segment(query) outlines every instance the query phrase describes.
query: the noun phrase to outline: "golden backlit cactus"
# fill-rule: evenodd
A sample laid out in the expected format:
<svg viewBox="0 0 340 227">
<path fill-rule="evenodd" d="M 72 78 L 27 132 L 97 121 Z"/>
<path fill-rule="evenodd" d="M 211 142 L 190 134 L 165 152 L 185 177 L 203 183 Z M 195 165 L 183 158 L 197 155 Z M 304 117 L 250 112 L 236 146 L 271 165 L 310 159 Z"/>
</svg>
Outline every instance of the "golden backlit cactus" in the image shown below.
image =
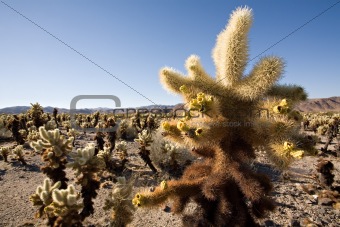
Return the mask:
<svg viewBox="0 0 340 227">
<path fill-rule="evenodd" d="M 274 209 L 273 201 L 267 197 L 272 187 L 268 177 L 253 171 L 248 163 L 255 158 L 254 147 L 263 146 L 273 152 L 273 143 L 280 143 L 280 149 L 284 150 L 284 141 L 292 141 L 295 145 L 303 137 L 296 132 L 295 121 L 290 119 L 285 115 L 273 118 L 259 117 L 264 98 L 287 99 L 280 104 L 294 103 L 306 96 L 302 88 L 292 85 L 281 85 L 277 84 L 283 73 L 284 64 L 282 59 L 274 56 L 264 57 L 258 61 L 248 75 L 243 75 L 248 59 L 248 34 L 252 21 L 252 10 L 247 7 L 237 8 L 233 13 L 225 29 L 219 34 L 213 53 L 213 58 L 216 68 L 216 78 L 211 77 L 203 68 L 198 56 L 193 55 L 188 58 L 185 65 L 189 76 L 185 76 L 171 68 L 167 67 L 160 70 L 160 79 L 165 88 L 183 96 L 189 113 L 183 118 L 163 122 L 164 135 L 171 140 L 184 145 L 192 149 L 192 153 L 205 159 L 194 163 L 185 170 L 181 179 L 166 182 L 166 187 L 162 186 L 156 188 L 154 192 L 138 193 L 133 200 L 134 205 L 143 207 L 154 206 L 164 202 L 170 198 L 174 201 L 173 209 L 174 213 L 182 213 L 190 200 L 196 202 L 201 209 L 201 213 L 185 216 L 183 220 L 190 221 L 189 226 L 255 226 L 255 221 L 252 217 L 263 217 L 266 212 Z"/>
</svg>

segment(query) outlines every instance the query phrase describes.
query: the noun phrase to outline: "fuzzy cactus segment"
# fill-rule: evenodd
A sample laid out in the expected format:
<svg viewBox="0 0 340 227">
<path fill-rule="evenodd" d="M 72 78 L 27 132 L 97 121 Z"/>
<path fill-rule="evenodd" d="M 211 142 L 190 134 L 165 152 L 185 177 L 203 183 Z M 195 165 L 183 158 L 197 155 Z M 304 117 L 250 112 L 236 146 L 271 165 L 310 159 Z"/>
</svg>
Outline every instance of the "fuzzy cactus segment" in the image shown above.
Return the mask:
<svg viewBox="0 0 340 227">
<path fill-rule="evenodd" d="M 50 204 L 52 201 L 52 192 L 56 189 L 60 188 L 61 184 L 61 182 L 56 182 L 53 186 L 50 180 L 51 179 L 45 178 L 44 181 L 43 185 L 38 186 L 35 194 L 31 195 L 30 200 L 33 204 L 34 205 L 42 205 L 42 204 L 46 206 Z"/>
<path fill-rule="evenodd" d="M 65 139 L 64 135 L 60 135 L 60 131 L 57 129 L 51 131 L 47 131 L 44 127 L 39 127 L 39 132 L 41 139 L 36 142 L 31 142 L 31 147 L 33 147 L 36 152 L 42 152 L 43 150 L 50 149 L 50 152 L 52 152 L 54 156 L 59 157 L 66 153 L 66 154 L 72 151 L 72 146 L 73 138 Z"/>
</svg>

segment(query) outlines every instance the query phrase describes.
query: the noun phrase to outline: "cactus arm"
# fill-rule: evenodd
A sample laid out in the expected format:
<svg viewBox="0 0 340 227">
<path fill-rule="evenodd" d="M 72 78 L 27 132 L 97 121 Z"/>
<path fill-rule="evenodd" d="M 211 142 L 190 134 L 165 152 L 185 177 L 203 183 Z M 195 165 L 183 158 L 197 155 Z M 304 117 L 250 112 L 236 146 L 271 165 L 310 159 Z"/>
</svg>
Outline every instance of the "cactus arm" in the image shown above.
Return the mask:
<svg viewBox="0 0 340 227">
<path fill-rule="evenodd" d="M 228 23 L 225 29 L 218 35 L 215 48 L 213 50 L 212 55 L 216 68 L 216 80 L 221 82 L 225 87 L 232 86 L 238 82 L 241 78 L 247 62 L 248 56 L 248 40 L 247 36 L 252 23 L 252 10 L 246 7 L 244 8 L 239 8 L 232 14 Z"/>
</svg>

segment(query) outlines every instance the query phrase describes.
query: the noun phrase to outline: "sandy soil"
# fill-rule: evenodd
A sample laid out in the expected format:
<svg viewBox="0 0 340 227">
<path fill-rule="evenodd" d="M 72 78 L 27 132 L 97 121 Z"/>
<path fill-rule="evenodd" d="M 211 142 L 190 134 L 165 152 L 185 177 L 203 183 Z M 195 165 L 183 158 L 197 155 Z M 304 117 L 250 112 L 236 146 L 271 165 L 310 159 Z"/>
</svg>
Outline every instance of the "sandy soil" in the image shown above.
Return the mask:
<svg viewBox="0 0 340 227">
<path fill-rule="evenodd" d="M 258 153 L 258 157 L 253 166 L 257 171 L 264 172 L 269 175 L 272 180 L 274 185 L 274 189 L 270 196 L 276 201 L 277 206 L 276 210 L 264 219 L 258 221 L 264 226 L 299 226 L 298 223 L 305 227 L 308 222 L 312 223 L 316 226 L 340 226 L 340 210 L 336 210 L 330 205 L 321 205 L 315 195 L 309 194 L 303 190 L 303 186 L 313 185 L 316 194 L 322 190 L 322 189 L 314 179 L 307 177 L 316 174 L 315 166 L 319 157 L 306 157 L 300 160 L 294 162 L 289 170 L 289 175 L 283 174 L 279 171 L 275 170 L 263 153 Z M 25 148 L 27 165 L 25 166 L 14 160 L 9 159 L 9 164 L 0 159 L 0 226 L 44 226 L 43 221 L 34 219 L 34 214 L 36 210 L 29 201 L 29 197 L 42 182 L 45 177 L 40 170 L 42 163 L 39 155 L 34 154 L 33 149 Z M 128 178 L 132 176 L 136 177 L 134 184 L 134 193 L 139 191 L 150 190 L 164 179 L 169 179 L 169 175 L 164 172 L 154 175 L 151 171 L 143 162 L 137 154 L 137 145 L 133 142 L 128 143 L 129 160 L 127 167 L 123 174 Z M 180 215 L 175 215 L 171 213 L 171 202 L 153 209 L 137 209 L 134 215 L 134 221 L 128 226 L 144 226 L 148 227 L 163 226 L 171 226 L 173 227 L 182 226 Z M 95 201 L 95 213 L 84 222 L 85 226 L 108 226 L 110 214 L 109 211 L 104 211 L 102 207 L 112 187 L 109 186 L 101 188 Z M 335 181 L 334 185 L 340 185 L 340 158 L 329 155 L 326 159 L 331 160 L 335 166 Z M 92 141 L 93 134 L 79 136 L 76 143 L 76 147 L 83 146 L 88 142 Z M 75 181 L 72 171 L 68 170 L 67 173 L 71 183 Z M 15 142 L 1 142 L 0 146 L 6 146 L 13 145 Z M 195 206 L 193 205 L 188 207 L 188 211 L 194 212 Z M 330 150 L 334 149 L 334 143 L 329 148 Z M 316 148 L 320 148 L 323 144 L 319 144 Z"/>
</svg>

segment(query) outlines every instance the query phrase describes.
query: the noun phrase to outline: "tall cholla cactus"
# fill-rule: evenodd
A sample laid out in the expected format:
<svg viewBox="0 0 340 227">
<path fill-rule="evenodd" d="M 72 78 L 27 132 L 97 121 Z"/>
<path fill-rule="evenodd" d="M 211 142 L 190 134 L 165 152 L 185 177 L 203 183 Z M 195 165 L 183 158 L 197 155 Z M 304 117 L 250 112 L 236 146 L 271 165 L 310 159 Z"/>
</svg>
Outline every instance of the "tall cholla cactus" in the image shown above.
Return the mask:
<svg viewBox="0 0 340 227">
<path fill-rule="evenodd" d="M 31 147 L 37 152 L 41 153 L 42 160 L 47 163 L 45 166 L 41 167 L 41 170 L 55 183 L 59 181 L 61 182 L 61 188 L 65 189 L 67 186 L 66 182 L 69 180 L 66 178 L 66 174 L 64 170 L 66 168 L 65 165 L 67 162 L 67 154 L 72 151 L 72 146 L 73 138 L 65 139 L 63 135 L 61 135 L 58 129 L 51 131 L 47 131 L 43 126 L 39 128 L 40 138 L 42 138 L 35 142 L 31 142 Z"/>
<path fill-rule="evenodd" d="M 150 151 L 146 148 L 149 147 L 151 142 L 153 141 L 152 138 L 151 133 L 150 133 L 146 130 L 141 131 L 143 132 L 138 133 L 138 139 L 135 139 L 134 141 L 139 143 L 140 145 L 139 149 L 139 153 L 138 153 L 143 160 L 150 168 L 154 173 L 158 171 L 157 170 L 154 166 L 150 158 Z"/>
<path fill-rule="evenodd" d="M 82 189 L 81 190 L 81 194 L 83 198 L 84 207 L 80 214 L 82 219 L 83 220 L 91 214 L 93 214 L 94 211 L 92 199 L 94 199 L 97 195 L 96 189 L 97 191 L 100 186 L 100 182 L 98 176 L 105 167 L 105 161 L 101 158 L 95 155 L 95 146 L 92 142 L 83 149 L 79 149 L 74 153 L 69 154 L 75 160 L 65 165 L 75 170 L 78 177 L 76 182 L 81 185 Z"/>
<path fill-rule="evenodd" d="M 306 97 L 303 89 L 297 86 L 276 84 L 283 72 L 284 64 L 280 58 L 271 56 L 260 59 L 248 75 L 243 75 L 248 59 L 248 40 L 247 36 L 252 22 L 252 10 L 245 7 L 236 9 L 232 14 L 226 28 L 219 34 L 213 53 L 213 58 L 216 68 L 216 79 L 208 75 L 203 68 L 198 57 L 193 55 L 188 58 L 185 65 L 188 71 L 188 78 L 170 68 L 161 68 L 160 75 L 162 84 L 169 90 L 182 95 L 189 109 L 198 113 L 199 117 L 192 117 L 188 116 L 183 120 L 173 120 L 162 123 L 165 135 L 171 140 L 191 148 L 194 154 L 205 159 L 198 161 L 187 167 L 180 180 L 172 180 L 156 188 L 154 192 L 138 193 L 132 202 L 137 206 L 144 207 L 154 206 L 163 202 L 170 198 L 174 201 L 172 210 L 176 213 L 182 213 L 188 202 L 193 200 L 201 209 L 201 214 L 186 215 L 184 219 L 191 226 L 252 226 L 256 225 L 254 217 L 263 217 L 266 211 L 274 209 L 273 201 L 267 197 L 272 188 L 270 181 L 267 176 L 254 172 L 249 165 L 250 161 L 255 158 L 254 146 L 264 146 L 268 152 L 274 152 L 272 146 L 273 141 L 281 141 L 282 151 L 284 147 L 284 141 L 295 141 L 296 133 L 290 134 L 290 122 L 285 118 L 260 118 L 257 113 L 263 102 L 264 97 L 288 98 L 292 103 Z"/>
<path fill-rule="evenodd" d="M 133 190 L 132 184 L 127 182 L 125 178 L 126 177 L 117 177 L 117 182 L 114 186 L 109 198 L 107 199 L 106 199 L 105 203 L 104 210 L 110 210 L 112 211 L 111 218 L 111 226 L 125 226 L 132 221 L 133 217 L 134 207 L 131 202 L 131 198 L 132 188 Z"/>
</svg>

